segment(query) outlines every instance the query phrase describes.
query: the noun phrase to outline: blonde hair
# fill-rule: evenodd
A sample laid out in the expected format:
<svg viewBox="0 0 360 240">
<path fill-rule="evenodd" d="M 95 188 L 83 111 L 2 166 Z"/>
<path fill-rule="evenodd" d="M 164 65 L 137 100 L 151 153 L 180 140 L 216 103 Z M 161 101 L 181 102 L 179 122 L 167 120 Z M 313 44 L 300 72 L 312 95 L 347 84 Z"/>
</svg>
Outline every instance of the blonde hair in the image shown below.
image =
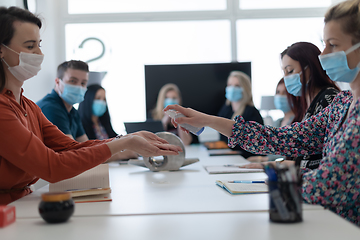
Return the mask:
<svg viewBox="0 0 360 240">
<path fill-rule="evenodd" d="M 179 98 L 179 102 L 180 106 L 182 103 L 181 94 L 179 89 L 176 84 L 171 83 L 167 84 L 165 84 L 160 90 L 158 95 L 157 102 L 155 107 L 152 111 L 152 116 L 154 120 L 160 120 L 163 118 L 164 114 L 163 110 L 164 108 L 164 103 L 166 96 L 167 92 L 172 91 L 172 90 L 176 92 L 177 92 Z"/>
<path fill-rule="evenodd" d="M 342 28 L 343 32 L 352 36 L 353 45 L 360 42 L 360 0 L 348 0 L 350 1 L 345 1 L 338 4 L 332 7 L 326 12 L 324 20 L 325 24 L 333 20 L 339 22 Z"/>
<path fill-rule="evenodd" d="M 252 98 L 252 93 L 250 77 L 246 74 L 240 71 L 231 71 L 228 80 L 232 77 L 238 78 L 237 79 L 241 88 L 243 88 L 243 96 L 239 103 L 241 103 L 239 108 L 235 110 L 232 119 L 239 115 L 242 115 L 247 105 L 251 106 L 255 106 L 254 105 Z M 228 100 L 226 100 L 226 105 L 230 105 L 232 103 Z"/>
</svg>

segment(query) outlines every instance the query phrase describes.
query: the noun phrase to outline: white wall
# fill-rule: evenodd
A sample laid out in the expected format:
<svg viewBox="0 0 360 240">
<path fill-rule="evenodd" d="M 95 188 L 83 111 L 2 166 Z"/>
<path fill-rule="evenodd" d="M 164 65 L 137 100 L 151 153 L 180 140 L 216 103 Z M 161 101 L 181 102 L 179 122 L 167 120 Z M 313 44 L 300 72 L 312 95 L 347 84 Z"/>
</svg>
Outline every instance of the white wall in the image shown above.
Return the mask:
<svg viewBox="0 0 360 240">
<path fill-rule="evenodd" d="M 44 61 L 42 65 L 42 69 L 37 76 L 25 82 L 24 87 L 24 95 L 32 100 L 36 102 L 49 93 L 54 86 L 54 80 L 56 76 L 56 68 L 63 60 L 58 58 L 64 54 L 60 54 L 60 52 L 65 50 L 59 47 L 61 41 L 60 37 L 59 24 L 59 17 L 57 12 L 59 1 L 37 0 L 37 13 L 42 20 L 43 25 L 40 32 L 42 41 L 42 51 L 44 55 Z"/>
<path fill-rule="evenodd" d="M 11 6 L 18 6 L 23 7 L 23 1 L 21 0 L 0 0 L 0 6 L 10 7 Z"/>
</svg>

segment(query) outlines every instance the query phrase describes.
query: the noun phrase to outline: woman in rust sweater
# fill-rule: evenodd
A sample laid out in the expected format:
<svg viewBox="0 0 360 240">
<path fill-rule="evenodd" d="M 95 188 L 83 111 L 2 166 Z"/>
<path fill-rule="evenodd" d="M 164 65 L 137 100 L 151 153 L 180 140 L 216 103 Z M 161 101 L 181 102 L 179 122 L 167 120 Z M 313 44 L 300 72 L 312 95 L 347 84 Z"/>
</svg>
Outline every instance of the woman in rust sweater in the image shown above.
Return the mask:
<svg viewBox="0 0 360 240">
<path fill-rule="evenodd" d="M 102 141 L 92 140 L 79 143 L 66 136 L 55 126 L 49 122 L 35 103 L 23 96 L 23 82 L 36 75 L 41 68 L 43 57 L 40 47 L 41 41 L 39 31 L 41 24 L 40 19 L 28 11 L 15 7 L 6 8 L 0 6 L 0 55 L 1 59 L 0 70 L 0 176 L 0 205 L 7 204 L 30 193 L 29 186 L 41 178 L 50 182 L 55 182 L 73 177 L 104 162 L 112 156 L 126 149 L 134 151 L 143 156 L 174 155 L 181 151 L 180 147 L 170 145 L 164 140 L 149 132 L 140 132 Z"/>
</svg>

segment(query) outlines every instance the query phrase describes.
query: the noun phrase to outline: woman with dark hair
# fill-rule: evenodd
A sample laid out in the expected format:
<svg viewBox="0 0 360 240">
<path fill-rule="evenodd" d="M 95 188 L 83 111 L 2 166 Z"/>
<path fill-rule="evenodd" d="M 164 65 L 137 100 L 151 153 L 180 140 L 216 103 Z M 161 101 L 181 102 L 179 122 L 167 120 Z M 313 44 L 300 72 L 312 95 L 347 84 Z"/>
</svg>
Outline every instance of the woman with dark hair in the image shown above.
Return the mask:
<svg viewBox="0 0 360 240">
<path fill-rule="evenodd" d="M 104 162 L 124 150 L 134 151 L 143 156 L 176 155 L 178 151 L 182 151 L 180 147 L 170 145 L 164 140 L 151 133 L 143 131 L 106 140 L 91 140 L 80 143 L 65 135 L 43 115 L 40 108 L 33 102 L 24 96 L 22 87 L 24 82 L 34 76 L 40 71 L 43 55 L 40 46 L 40 33 L 41 23 L 40 19 L 30 12 L 16 7 L 0 7 L 0 113 L 0 205 L 6 205 L 32 192 L 30 186 L 41 178 L 52 183 L 73 177 Z"/>
<path fill-rule="evenodd" d="M 293 122 L 300 122 L 305 119 L 320 112 L 324 108 L 329 105 L 340 90 L 336 84 L 332 81 L 330 79 L 322 68 L 318 58 L 321 52 L 314 44 L 306 42 L 298 42 L 293 44 L 281 53 L 282 67 L 286 87 L 288 92 L 292 95 L 299 98 L 288 97 L 291 107 L 295 115 Z"/>
<path fill-rule="evenodd" d="M 324 70 L 323 70 L 318 57 L 322 53 L 314 44 L 306 42 L 298 42 L 293 44 L 281 53 L 282 67 L 284 74 L 284 80 L 288 93 L 288 99 L 291 108 L 295 115 L 293 122 L 300 122 L 318 113 L 331 104 L 333 100 L 340 90 L 336 84 L 329 78 Z M 320 154 L 313 155 L 298 156 L 293 160 L 300 161 L 301 166 L 307 168 L 314 169 L 318 167 L 323 155 Z"/>
<path fill-rule="evenodd" d="M 352 91 L 342 91 L 334 99 L 332 103 L 317 114 L 308 118 L 301 122 L 297 122 L 287 126 L 278 128 L 262 125 L 252 121 L 244 121 L 241 115 L 232 120 L 209 115 L 176 105 L 171 105 L 165 108 L 164 111 L 171 109 L 178 111 L 186 116 L 177 118 L 173 123 L 176 127 L 182 124 L 189 124 L 196 127 L 211 127 L 229 138 L 229 146 L 233 147 L 238 144 L 246 150 L 259 154 L 278 154 L 293 157 L 304 155 L 323 154 L 318 169 L 300 168 L 302 180 L 302 192 L 303 202 L 321 205 L 335 213 L 360 226 L 360 131 L 360 0 L 347 0 L 339 3 L 328 10 L 325 16 L 324 37 L 325 47 L 322 53 L 318 57 L 323 68 L 332 81 L 348 82 Z M 310 73 L 306 73 L 304 62 L 299 63 L 290 71 L 309 77 L 301 80 L 305 85 L 309 79 Z M 315 99 L 321 91 L 313 92 Z"/>
<path fill-rule="evenodd" d="M 2 7 L 0 10 L 0 28 L 1 32 L 0 37 L 1 49 L 0 53 L 3 53 L 2 48 L 6 48 L 10 50 L 8 46 L 14 35 L 16 30 L 14 25 L 19 21 L 34 24 L 40 29 L 42 26 L 41 20 L 37 17 L 31 13 L 27 11 L 23 11 L 18 8 L 12 7 L 8 9 Z M 9 65 L 14 65 L 10 61 L 6 62 L 3 56 L 1 56 L 1 62 L 6 64 L 0 64 L 0 93 L 3 91 L 6 85 L 6 71 L 5 67 L 7 67 L 13 75 L 15 72 L 10 70 L 10 67 Z M 41 52 L 37 52 L 36 61 L 33 55 L 32 60 L 36 62 L 32 64 L 35 67 L 34 72 L 31 77 L 36 75 L 41 68 L 40 66 L 43 60 L 43 56 Z M 25 81 L 27 77 L 26 78 L 25 74 L 18 73 L 16 77 L 19 80 Z M 21 59 L 20 52 L 17 61 Z M 40 40 L 38 44 L 40 45 Z"/>
<path fill-rule="evenodd" d="M 80 115 L 85 132 L 89 139 L 97 139 L 101 140 L 111 138 L 117 135 L 113 129 L 111 124 L 110 117 L 106 100 L 106 93 L 104 88 L 96 84 L 88 86 L 85 94 L 84 99 L 79 105 L 78 111 Z"/>
<path fill-rule="evenodd" d="M 318 113 L 328 106 L 339 92 L 339 89 L 335 83 L 329 78 L 324 70 L 323 70 L 318 57 L 322 53 L 314 44 L 306 42 L 298 42 L 293 44 L 281 53 L 282 67 L 284 74 L 284 81 L 287 91 L 287 96 L 291 109 L 295 115 L 292 122 L 301 122 Z M 322 158 L 322 154 L 315 154 L 313 155 L 308 155 L 298 156 L 291 160 L 286 160 L 285 163 L 292 164 L 299 160 L 301 167 L 313 169 L 318 167 Z M 247 168 L 257 168 L 262 167 L 260 164 L 252 163 L 243 166 Z"/>
<path fill-rule="evenodd" d="M 106 93 L 104 88 L 97 84 L 87 86 L 87 90 L 84 96 L 84 101 L 79 104 L 78 110 L 81 120 L 83 126 L 88 139 L 93 140 L 104 140 L 110 138 L 116 137 L 117 133 L 113 129 L 111 124 L 110 117 L 106 101 Z M 115 160 L 126 160 L 134 158 L 138 158 L 138 154 L 133 151 L 125 150 L 115 155 L 117 156 L 107 160 L 107 162 Z"/>
</svg>

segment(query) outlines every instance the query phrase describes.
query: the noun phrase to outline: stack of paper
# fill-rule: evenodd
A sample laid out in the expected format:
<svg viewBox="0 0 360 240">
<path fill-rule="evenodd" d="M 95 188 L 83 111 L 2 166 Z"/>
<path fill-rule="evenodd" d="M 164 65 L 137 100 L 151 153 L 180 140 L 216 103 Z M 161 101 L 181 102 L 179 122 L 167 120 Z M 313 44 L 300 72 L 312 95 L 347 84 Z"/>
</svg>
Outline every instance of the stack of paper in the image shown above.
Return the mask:
<svg viewBox="0 0 360 240">
<path fill-rule="evenodd" d="M 111 191 L 109 180 L 109 168 L 108 164 L 101 164 L 79 175 L 72 178 L 68 179 L 55 183 L 49 185 L 49 192 L 57 192 L 66 191 L 71 192 L 71 194 L 75 203 L 86 202 L 110 201 L 112 200 L 110 195 Z"/>
</svg>

